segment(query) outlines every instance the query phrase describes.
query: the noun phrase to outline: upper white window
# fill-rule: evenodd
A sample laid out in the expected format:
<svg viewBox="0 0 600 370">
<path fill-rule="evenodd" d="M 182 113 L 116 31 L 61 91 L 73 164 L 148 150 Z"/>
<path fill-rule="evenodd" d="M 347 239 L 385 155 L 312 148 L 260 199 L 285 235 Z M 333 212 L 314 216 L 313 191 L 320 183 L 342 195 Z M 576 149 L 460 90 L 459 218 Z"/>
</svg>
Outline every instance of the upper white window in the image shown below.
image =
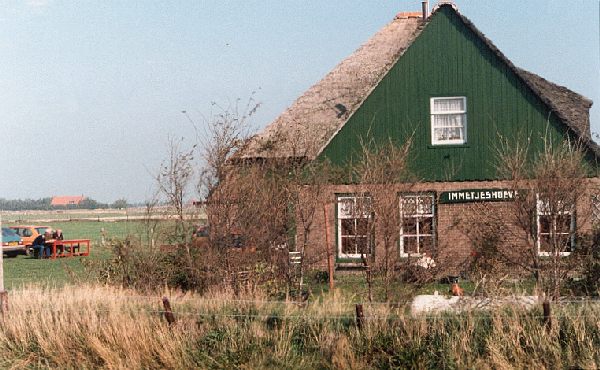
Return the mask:
<svg viewBox="0 0 600 370">
<path fill-rule="evenodd" d="M 538 197 L 537 204 L 537 242 L 538 254 L 541 256 L 551 256 L 556 254 L 562 256 L 566 256 L 571 253 L 574 242 L 575 220 L 572 209 L 565 207 L 556 207 L 562 209 L 551 210 L 547 202 Z"/>
<path fill-rule="evenodd" d="M 419 256 L 426 252 L 431 256 L 432 252 L 434 236 L 434 199 L 433 194 L 408 194 L 401 195 L 399 204 L 400 212 L 400 257 Z"/>
<path fill-rule="evenodd" d="M 465 144 L 467 141 L 467 104 L 466 97 L 436 97 L 430 99 L 431 119 L 431 125 L 432 145 L 459 144 Z"/>
<path fill-rule="evenodd" d="M 338 258 L 359 258 L 370 255 L 372 251 L 372 233 L 370 232 L 371 224 L 371 198 L 367 197 L 349 196 L 339 196 L 337 199 L 337 204 Z"/>
</svg>

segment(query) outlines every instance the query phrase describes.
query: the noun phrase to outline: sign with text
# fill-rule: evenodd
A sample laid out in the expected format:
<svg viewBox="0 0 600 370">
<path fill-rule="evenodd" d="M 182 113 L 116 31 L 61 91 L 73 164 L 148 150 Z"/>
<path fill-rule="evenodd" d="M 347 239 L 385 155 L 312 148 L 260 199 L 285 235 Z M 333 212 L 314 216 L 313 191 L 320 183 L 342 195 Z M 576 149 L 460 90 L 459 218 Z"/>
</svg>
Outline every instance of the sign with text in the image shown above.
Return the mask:
<svg viewBox="0 0 600 370">
<path fill-rule="evenodd" d="M 443 192 L 440 195 L 439 203 L 461 203 L 478 202 L 511 201 L 515 199 L 517 193 L 513 190 L 507 189 L 465 189 L 463 190 Z"/>
</svg>

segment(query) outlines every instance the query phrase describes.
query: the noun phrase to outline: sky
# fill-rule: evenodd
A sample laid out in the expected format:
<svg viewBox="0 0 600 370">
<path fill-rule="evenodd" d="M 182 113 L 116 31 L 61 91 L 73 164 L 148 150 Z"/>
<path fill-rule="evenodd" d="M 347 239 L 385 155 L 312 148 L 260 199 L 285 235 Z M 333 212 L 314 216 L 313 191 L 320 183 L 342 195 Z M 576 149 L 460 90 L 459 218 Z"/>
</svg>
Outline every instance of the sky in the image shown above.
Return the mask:
<svg viewBox="0 0 600 370">
<path fill-rule="evenodd" d="M 262 105 L 252 121 L 256 130 L 264 127 L 306 90 L 386 24 L 400 11 L 420 11 L 420 1 L 380 0 L 270 0 L 120 1 L 0 0 L 0 198 L 16 199 L 49 197 L 55 195 L 84 195 L 102 202 L 124 198 L 131 202 L 142 202 L 150 198 L 155 187 L 154 175 L 168 154 L 169 139 L 182 140 L 184 146 L 196 143 L 192 121 L 201 129 L 214 110 L 213 101 L 225 108 L 252 96 Z M 591 131 L 600 133 L 600 0 L 558 1 L 456 0 L 459 11 L 471 20 L 516 65 L 573 90 L 595 101 L 591 111 Z"/>
</svg>

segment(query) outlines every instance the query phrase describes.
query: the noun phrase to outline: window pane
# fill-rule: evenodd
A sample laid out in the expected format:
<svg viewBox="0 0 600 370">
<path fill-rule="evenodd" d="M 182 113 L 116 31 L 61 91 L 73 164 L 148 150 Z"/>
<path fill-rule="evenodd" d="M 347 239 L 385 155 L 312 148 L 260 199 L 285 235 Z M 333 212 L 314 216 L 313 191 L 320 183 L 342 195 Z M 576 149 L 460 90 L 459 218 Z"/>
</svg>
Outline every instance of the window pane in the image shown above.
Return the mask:
<svg viewBox="0 0 600 370">
<path fill-rule="evenodd" d="M 466 110 L 465 109 L 465 100 L 462 98 L 445 98 L 441 99 L 434 99 L 434 112 L 462 111 Z"/>
<path fill-rule="evenodd" d="M 433 219 L 430 217 L 425 217 L 427 218 L 422 218 L 420 221 L 420 233 L 421 235 L 426 234 L 431 235 L 433 232 Z"/>
<path fill-rule="evenodd" d="M 342 236 L 355 235 L 356 233 L 355 224 L 355 220 L 353 219 L 342 219 L 341 222 L 341 232 Z"/>
<path fill-rule="evenodd" d="M 418 250 L 417 237 L 410 237 L 408 236 L 403 238 L 403 245 L 404 253 L 411 254 L 417 254 Z"/>
<path fill-rule="evenodd" d="M 562 235 L 557 235 L 557 244 L 561 246 L 561 252 L 571 251 L 570 250 L 571 243 L 571 239 L 570 235 L 566 234 L 560 234 Z"/>
<path fill-rule="evenodd" d="M 540 252 L 552 252 L 551 244 L 549 235 L 541 235 L 540 238 Z"/>
<path fill-rule="evenodd" d="M 428 196 L 423 196 L 418 198 L 419 199 L 419 203 L 418 212 L 421 214 L 432 214 L 433 198 L 434 197 Z"/>
<path fill-rule="evenodd" d="M 410 217 L 408 217 L 403 219 L 402 231 L 404 235 L 416 235 L 417 233 L 417 222 L 416 218 Z"/>
<path fill-rule="evenodd" d="M 462 140 L 463 138 L 463 132 L 462 128 L 443 128 L 441 129 L 437 128 L 435 129 L 434 130 L 434 136 L 436 141 L 458 140 Z"/>
<path fill-rule="evenodd" d="M 417 199 L 416 197 L 406 197 L 401 199 L 402 212 L 403 216 L 408 216 L 415 215 L 417 211 L 417 207 L 416 203 Z"/>
<path fill-rule="evenodd" d="M 539 218 L 540 229 L 539 232 L 542 233 L 546 234 L 550 233 L 550 229 L 551 221 L 549 216 L 540 215 Z"/>
<path fill-rule="evenodd" d="M 460 127 L 464 127 L 464 114 L 434 114 L 434 128 L 443 128 Z"/>
<path fill-rule="evenodd" d="M 565 215 L 558 215 L 557 218 L 557 233 L 569 233 L 571 229 L 571 215 L 567 214 Z"/>
<path fill-rule="evenodd" d="M 356 245 L 354 237 L 342 237 L 342 253 L 345 254 L 354 254 L 356 251 Z"/>
<path fill-rule="evenodd" d="M 563 252 L 572 252 L 572 248 L 571 237 L 569 236 L 570 237 L 566 238 L 563 249 Z"/>
<path fill-rule="evenodd" d="M 368 233 L 368 219 L 362 218 L 364 219 L 357 219 L 356 222 L 357 227 L 356 230 L 356 235 L 361 235 L 366 236 Z"/>
<path fill-rule="evenodd" d="M 559 252 L 571 252 L 572 250 L 571 241 L 571 237 L 566 234 L 556 235 L 556 242 L 559 247 Z M 540 235 L 540 252 L 544 252 L 552 254 L 553 252 L 553 244 L 550 235 Z"/>
<path fill-rule="evenodd" d="M 355 213 L 354 206 L 354 200 L 351 198 L 343 198 L 345 199 L 340 199 L 339 206 L 339 217 L 347 218 L 350 217 L 354 217 Z"/>
<path fill-rule="evenodd" d="M 419 238 L 419 245 L 420 253 L 426 253 L 430 256 L 434 255 L 433 254 L 433 237 L 431 236 L 423 236 Z"/>
<path fill-rule="evenodd" d="M 368 242 L 368 238 L 366 237 L 357 237 L 356 240 L 356 253 L 362 254 L 363 252 L 365 255 L 369 254 Z"/>
<path fill-rule="evenodd" d="M 460 140 L 463 138 L 462 129 L 460 128 L 450 128 L 452 129 L 447 129 L 449 139 L 452 140 Z"/>
</svg>

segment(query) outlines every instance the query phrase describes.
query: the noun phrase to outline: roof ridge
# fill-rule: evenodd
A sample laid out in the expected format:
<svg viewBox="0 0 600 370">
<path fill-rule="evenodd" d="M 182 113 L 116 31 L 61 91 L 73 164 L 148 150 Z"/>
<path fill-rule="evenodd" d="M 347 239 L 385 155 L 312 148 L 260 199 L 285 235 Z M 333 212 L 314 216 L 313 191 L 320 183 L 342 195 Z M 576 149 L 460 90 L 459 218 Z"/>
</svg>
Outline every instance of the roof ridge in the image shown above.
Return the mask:
<svg viewBox="0 0 600 370">
<path fill-rule="evenodd" d="M 563 85 L 558 84 L 543 77 L 538 74 L 519 67 L 516 67 L 516 69 L 525 74 L 544 81 L 544 82 L 552 85 L 558 88 L 566 90 L 569 93 L 574 95 L 578 98 L 584 101 L 590 105 L 587 107 L 590 107 L 593 105 L 593 101 L 589 98 Z"/>
</svg>

